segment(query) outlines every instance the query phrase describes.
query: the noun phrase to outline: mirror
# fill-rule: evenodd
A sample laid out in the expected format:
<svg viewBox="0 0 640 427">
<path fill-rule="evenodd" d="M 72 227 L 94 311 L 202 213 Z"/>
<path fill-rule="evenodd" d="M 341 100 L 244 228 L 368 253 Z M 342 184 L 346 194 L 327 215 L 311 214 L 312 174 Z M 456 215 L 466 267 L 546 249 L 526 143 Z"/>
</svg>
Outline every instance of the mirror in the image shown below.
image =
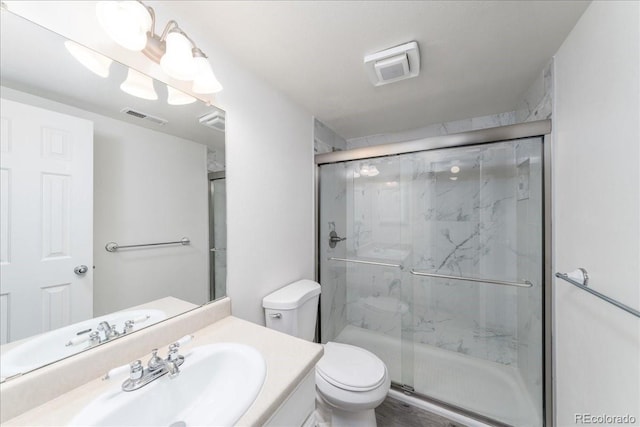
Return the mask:
<svg viewBox="0 0 640 427">
<path fill-rule="evenodd" d="M 15 376 L 194 308 L 225 295 L 226 252 L 226 192 L 224 182 L 224 112 L 141 74 L 158 99 L 148 100 L 132 96 L 120 89 L 124 81 L 133 86 L 131 70 L 115 61 L 108 66 L 108 77 L 101 77 L 84 67 L 67 49 L 83 49 L 78 45 L 65 46 L 66 39 L 5 10 L 1 11 L 1 47 L 2 121 L 0 217 L 0 343 L 2 379 Z M 175 103 L 196 101 L 185 105 L 168 105 L 168 97 Z"/>
</svg>

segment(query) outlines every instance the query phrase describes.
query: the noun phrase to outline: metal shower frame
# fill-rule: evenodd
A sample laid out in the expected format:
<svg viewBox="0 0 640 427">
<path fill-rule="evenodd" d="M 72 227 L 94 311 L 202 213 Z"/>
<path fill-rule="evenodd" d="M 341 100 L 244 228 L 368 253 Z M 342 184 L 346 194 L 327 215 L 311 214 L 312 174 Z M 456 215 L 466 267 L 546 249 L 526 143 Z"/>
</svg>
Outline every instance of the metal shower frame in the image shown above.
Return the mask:
<svg viewBox="0 0 640 427">
<path fill-rule="evenodd" d="M 545 426 L 554 426 L 555 398 L 553 379 L 555 368 L 553 357 L 553 311 L 552 230 L 552 185 L 551 181 L 552 159 L 552 138 L 551 134 L 552 124 L 551 119 L 543 120 L 471 131 L 404 142 L 385 144 L 342 151 L 337 151 L 315 155 L 314 161 L 316 165 L 315 176 L 315 261 L 315 278 L 320 284 L 320 228 L 319 223 L 320 201 L 320 166 L 328 164 L 434 150 L 486 144 L 533 137 L 541 137 L 543 144 L 543 187 L 544 191 L 543 204 L 543 231 L 544 241 L 543 250 L 544 304 L 543 313 L 544 323 L 543 352 L 544 356 L 543 365 L 543 417 Z M 495 421 L 455 406 L 423 396 L 419 396 L 478 420 L 495 423 Z M 319 305 L 318 312 L 317 340 L 320 341 L 321 310 Z"/>
</svg>

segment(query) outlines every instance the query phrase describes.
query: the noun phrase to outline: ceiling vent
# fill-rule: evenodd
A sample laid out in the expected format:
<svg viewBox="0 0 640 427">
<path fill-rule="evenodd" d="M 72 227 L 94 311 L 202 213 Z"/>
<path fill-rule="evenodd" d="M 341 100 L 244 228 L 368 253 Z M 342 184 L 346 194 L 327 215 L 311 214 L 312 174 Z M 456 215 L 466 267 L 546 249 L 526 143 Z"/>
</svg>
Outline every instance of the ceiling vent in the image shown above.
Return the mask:
<svg viewBox="0 0 640 427">
<path fill-rule="evenodd" d="M 420 59 L 418 46 L 417 42 L 413 41 L 408 43 L 365 56 L 364 62 L 369 78 L 374 86 L 379 86 L 418 76 L 420 69 Z"/>
<path fill-rule="evenodd" d="M 129 108 L 123 108 L 121 112 L 132 116 L 141 119 L 147 120 L 159 125 L 165 125 L 169 122 L 167 120 L 157 117 Z"/>
<path fill-rule="evenodd" d="M 216 130 L 224 132 L 225 130 L 225 112 L 217 109 L 208 113 L 207 113 L 199 118 L 199 122 L 203 125 L 211 128 Z"/>
</svg>

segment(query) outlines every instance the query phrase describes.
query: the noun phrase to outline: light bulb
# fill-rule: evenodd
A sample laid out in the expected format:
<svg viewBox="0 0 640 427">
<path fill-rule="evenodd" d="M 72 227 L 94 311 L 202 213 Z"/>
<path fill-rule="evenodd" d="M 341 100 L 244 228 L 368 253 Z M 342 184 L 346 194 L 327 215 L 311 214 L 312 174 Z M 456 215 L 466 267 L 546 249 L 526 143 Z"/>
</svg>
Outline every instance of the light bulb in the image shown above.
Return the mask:
<svg viewBox="0 0 640 427">
<path fill-rule="evenodd" d="M 452 171 L 450 172 L 455 174 L 460 172 L 460 168 L 457 166 L 452 166 L 450 170 L 450 171 Z"/>
<path fill-rule="evenodd" d="M 158 96 L 153 86 L 153 80 L 148 76 L 130 68 L 129 69 L 126 80 L 120 85 L 121 90 L 133 96 L 149 100 L 157 100 Z"/>
<path fill-rule="evenodd" d="M 164 72 L 171 77 L 178 80 L 191 80 L 195 77 L 196 71 L 196 64 L 192 55 L 192 44 L 184 35 L 176 31 L 168 33 L 166 40 L 166 52 L 160 60 L 160 64 Z"/>
<path fill-rule="evenodd" d="M 189 95 L 185 94 L 185 93 L 170 86 L 167 86 L 168 92 L 168 97 L 167 102 L 171 105 L 184 105 L 192 103 L 196 101 L 197 99 Z"/>
<path fill-rule="evenodd" d="M 376 176 L 380 173 L 376 166 L 371 166 L 369 169 L 368 176 L 372 177 Z"/>
<path fill-rule="evenodd" d="M 147 33 L 151 28 L 152 20 L 149 12 L 144 5 L 136 1 L 99 1 L 96 6 L 96 11 L 99 22 L 101 26 L 114 41 L 123 47 L 130 50 L 137 51 L 144 49 L 147 43 Z"/>
<path fill-rule="evenodd" d="M 109 76 L 110 67 L 113 61 L 109 58 L 74 42 L 68 39 L 64 44 L 66 48 L 74 58 L 91 71 L 101 77 L 105 78 Z"/>
<path fill-rule="evenodd" d="M 197 56 L 193 59 L 196 65 L 196 73 L 192 88 L 195 93 L 206 94 L 219 92 L 223 89 L 221 85 L 214 74 L 207 58 L 203 56 Z"/>
</svg>

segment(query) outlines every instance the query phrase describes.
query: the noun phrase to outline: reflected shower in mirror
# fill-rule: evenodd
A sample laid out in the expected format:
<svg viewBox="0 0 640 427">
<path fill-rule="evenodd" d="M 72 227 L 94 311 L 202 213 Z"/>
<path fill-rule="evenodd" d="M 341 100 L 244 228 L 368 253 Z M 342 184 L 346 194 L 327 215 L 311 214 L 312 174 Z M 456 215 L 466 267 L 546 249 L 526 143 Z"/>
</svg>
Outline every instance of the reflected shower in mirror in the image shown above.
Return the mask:
<svg viewBox="0 0 640 427">
<path fill-rule="evenodd" d="M 225 294 L 225 257 L 211 257 L 212 248 L 226 249 L 225 191 L 218 191 L 210 201 L 209 172 L 224 174 L 224 112 L 89 50 L 9 12 L 1 12 L 1 91 L 2 103 L 0 223 L 0 331 L 3 378 L 15 376 L 199 306 Z M 105 246 L 116 243 L 118 250 L 108 251 Z M 215 210 L 215 221 L 208 216 Z"/>
</svg>

